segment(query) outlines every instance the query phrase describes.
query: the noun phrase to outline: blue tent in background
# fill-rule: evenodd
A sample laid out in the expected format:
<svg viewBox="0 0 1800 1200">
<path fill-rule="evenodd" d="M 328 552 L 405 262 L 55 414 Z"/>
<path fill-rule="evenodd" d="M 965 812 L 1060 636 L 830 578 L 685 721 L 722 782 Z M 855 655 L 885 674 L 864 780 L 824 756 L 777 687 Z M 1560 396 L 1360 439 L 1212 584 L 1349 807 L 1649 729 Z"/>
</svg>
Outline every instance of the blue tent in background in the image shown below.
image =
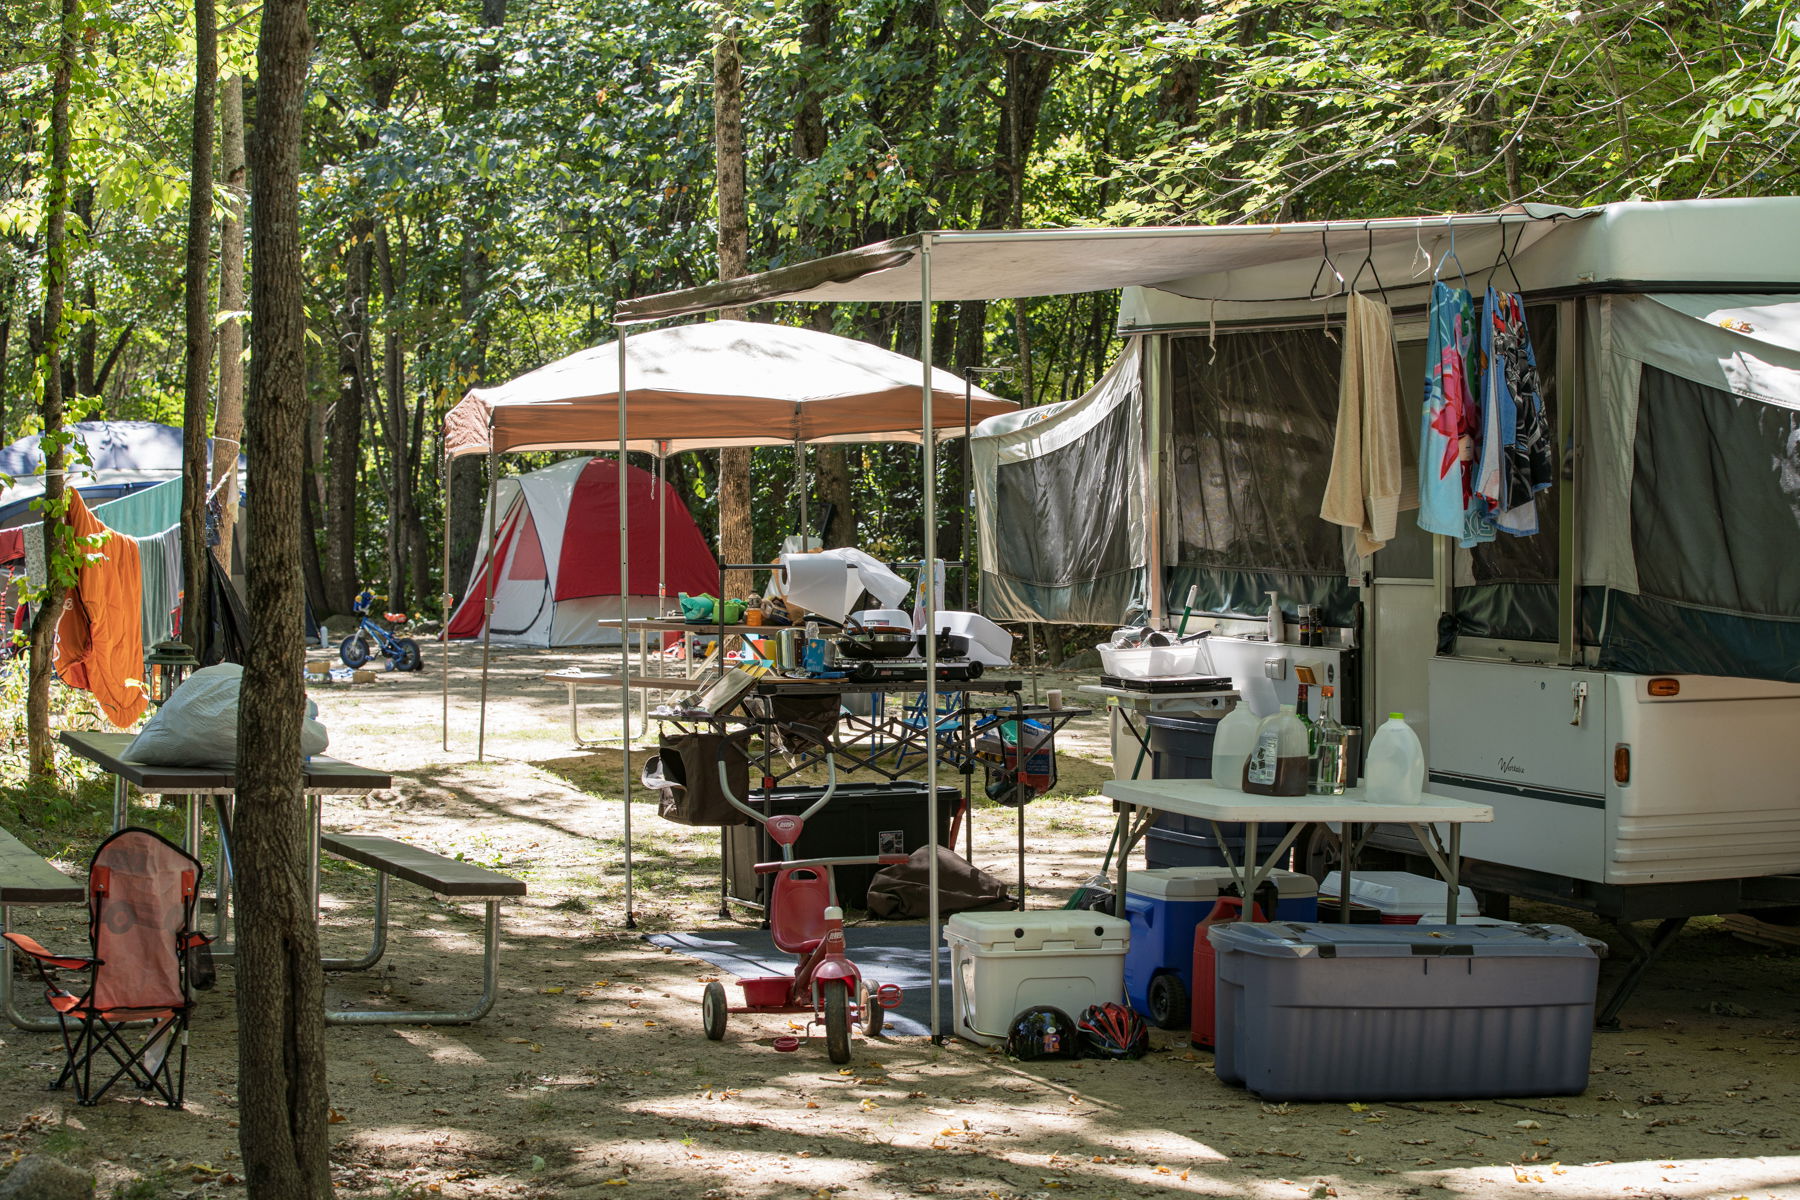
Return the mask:
<svg viewBox="0 0 1800 1200">
<path fill-rule="evenodd" d="M 93 506 L 181 476 L 182 463 L 182 429 L 147 421 L 92 421 L 69 426 L 86 447 L 91 462 L 72 465 L 68 481 Z M 16 527 L 34 515 L 28 504 L 43 492 L 41 436 L 33 433 L 0 450 L 0 473 L 12 477 L 15 485 L 0 490 L 0 528 Z M 242 472 L 245 462 L 240 454 L 239 468 Z"/>
</svg>

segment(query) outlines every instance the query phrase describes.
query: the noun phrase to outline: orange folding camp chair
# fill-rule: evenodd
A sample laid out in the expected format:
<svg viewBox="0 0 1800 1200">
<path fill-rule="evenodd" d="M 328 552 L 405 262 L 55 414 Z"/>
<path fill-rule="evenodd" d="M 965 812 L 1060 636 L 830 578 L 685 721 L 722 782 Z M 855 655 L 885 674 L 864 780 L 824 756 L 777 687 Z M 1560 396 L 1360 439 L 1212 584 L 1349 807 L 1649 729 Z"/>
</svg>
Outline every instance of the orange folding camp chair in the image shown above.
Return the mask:
<svg viewBox="0 0 1800 1200">
<path fill-rule="evenodd" d="M 94 853 L 88 880 L 90 956 L 57 956 L 23 933 L 9 932 L 3 936 L 36 964 L 46 984 L 46 997 L 60 1020 L 67 1061 L 52 1089 L 74 1081 L 79 1104 L 92 1106 L 121 1077 L 160 1096 L 172 1109 L 183 1107 L 188 1017 L 193 1006 L 191 989 L 202 961 L 210 972 L 209 938 L 194 928 L 201 863 L 154 831 L 128 827 L 109 836 Z M 94 1064 L 104 1053 L 116 1067 L 97 1087 L 94 1083 Z M 76 991 L 60 982 L 64 974 L 86 974 L 86 990 Z M 138 1028 L 150 1026 L 139 1040 Z"/>
</svg>

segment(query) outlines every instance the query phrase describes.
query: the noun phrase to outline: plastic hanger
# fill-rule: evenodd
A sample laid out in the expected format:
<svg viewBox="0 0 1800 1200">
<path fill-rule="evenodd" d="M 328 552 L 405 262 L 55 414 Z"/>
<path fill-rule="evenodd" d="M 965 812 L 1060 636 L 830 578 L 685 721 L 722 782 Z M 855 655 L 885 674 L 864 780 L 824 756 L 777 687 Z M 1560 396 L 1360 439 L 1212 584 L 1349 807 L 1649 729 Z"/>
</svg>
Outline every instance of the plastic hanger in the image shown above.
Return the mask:
<svg viewBox="0 0 1800 1200">
<path fill-rule="evenodd" d="M 1515 293 L 1522 294 L 1523 289 L 1512 260 L 1511 253 L 1507 246 L 1507 231 L 1503 223 L 1500 228 L 1501 236 L 1501 247 L 1499 260 L 1493 274 L 1497 275 L 1499 266 L 1504 265 L 1512 280 Z M 1518 234 L 1514 241 L 1514 250 L 1522 239 L 1524 228 L 1522 224 L 1518 230 Z"/>
<path fill-rule="evenodd" d="M 1379 277 L 1378 271 L 1373 260 L 1373 235 L 1372 226 L 1365 224 L 1368 241 L 1365 259 L 1351 279 L 1347 289 L 1351 292 L 1355 292 L 1363 271 L 1368 270 L 1373 278 L 1377 295 L 1385 295 L 1386 290 Z"/>
<path fill-rule="evenodd" d="M 1446 227 L 1450 240 L 1450 245 L 1446 254 L 1441 257 L 1433 274 L 1433 282 L 1438 282 L 1445 263 L 1455 260 L 1464 292 L 1468 290 L 1468 283 L 1465 269 L 1456 250 L 1456 235 L 1453 215 L 1446 217 Z"/>
</svg>

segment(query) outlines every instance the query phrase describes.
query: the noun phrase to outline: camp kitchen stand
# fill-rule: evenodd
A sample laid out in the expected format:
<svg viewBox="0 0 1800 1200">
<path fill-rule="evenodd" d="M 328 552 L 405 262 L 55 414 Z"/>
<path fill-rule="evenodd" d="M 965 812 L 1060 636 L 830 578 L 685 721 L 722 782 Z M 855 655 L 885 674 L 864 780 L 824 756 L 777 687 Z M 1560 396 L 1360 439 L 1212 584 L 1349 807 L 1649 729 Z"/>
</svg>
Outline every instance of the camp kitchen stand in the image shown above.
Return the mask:
<svg viewBox="0 0 1800 1200">
<path fill-rule="evenodd" d="M 1044 740 L 1054 758 L 1054 736 L 1073 718 L 1089 714 L 1088 708 L 1052 708 L 1022 703 L 1023 681 L 1016 679 L 983 679 L 940 684 L 939 697 L 959 697 L 929 720 L 924 709 L 922 685 L 918 682 L 796 678 L 769 675 L 758 679 L 729 711 L 722 713 L 671 710 L 652 713 L 656 720 L 683 732 L 705 729 L 722 731 L 733 726 L 760 731 L 762 751 L 757 764 L 771 787 L 824 759 L 823 750 L 795 750 L 786 766 L 778 766 L 773 734 L 779 721 L 774 708 L 779 701 L 856 695 L 872 698 L 870 714 L 840 713 L 831 740 L 831 752 L 842 769 L 867 771 L 896 783 L 934 763 L 959 773 L 963 783 L 958 819 L 964 823 L 966 858 L 973 855 L 972 806 L 974 779 L 983 762 L 976 752 L 981 733 L 1009 721 L 1034 721 L 1050 729 Z M 1024 803 L 1017 807 L 1018 904 L 1022 910 L 1026 904 Z M 721 916 L 729 916 L 730 900 L 761 908 L 755 900 L 730 894 L 726 855 L 721 854 Z M 887 704 L 889 696 L 908 698 L 901 706 Z M 765 834 L 763 859 L 771 856 Z"/>
</svg>

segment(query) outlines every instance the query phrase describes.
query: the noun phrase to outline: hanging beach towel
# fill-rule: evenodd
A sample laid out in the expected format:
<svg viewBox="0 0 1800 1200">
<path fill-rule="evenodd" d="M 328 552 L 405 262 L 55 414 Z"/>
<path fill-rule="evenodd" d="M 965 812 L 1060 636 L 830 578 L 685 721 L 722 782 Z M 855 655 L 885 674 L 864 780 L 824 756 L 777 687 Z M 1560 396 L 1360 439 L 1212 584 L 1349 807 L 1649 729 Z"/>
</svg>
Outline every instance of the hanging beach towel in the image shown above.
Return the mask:
<svg viewBox="0 0 1800 1200">
<path fill-rule="evenodd" d="M 1493 538 L 1492 524 L 1475 510 L 1472 477 L 1479 421 L 1468 361 L 1474 321 L 1472 298 L 1467 290 L 1434 281 L 1428 317 L 1426 389 L 1421 428 L 1419 472 L 1420 526 L 1429 532 L 1455 537 L 1465 546 Z"/>
<path fill-rule="evenodd" d="M 1534 535 L 1539 529 L 1535 495 L 1551 486 L 1553 478 L 1551 439 L 1521 295 L 1487 288 L 1482 321 L 1481 388 L 1483 410 L 1482 445 L 1475 491 L 1497 529 L 1516 536 Z"/>
</svg>

